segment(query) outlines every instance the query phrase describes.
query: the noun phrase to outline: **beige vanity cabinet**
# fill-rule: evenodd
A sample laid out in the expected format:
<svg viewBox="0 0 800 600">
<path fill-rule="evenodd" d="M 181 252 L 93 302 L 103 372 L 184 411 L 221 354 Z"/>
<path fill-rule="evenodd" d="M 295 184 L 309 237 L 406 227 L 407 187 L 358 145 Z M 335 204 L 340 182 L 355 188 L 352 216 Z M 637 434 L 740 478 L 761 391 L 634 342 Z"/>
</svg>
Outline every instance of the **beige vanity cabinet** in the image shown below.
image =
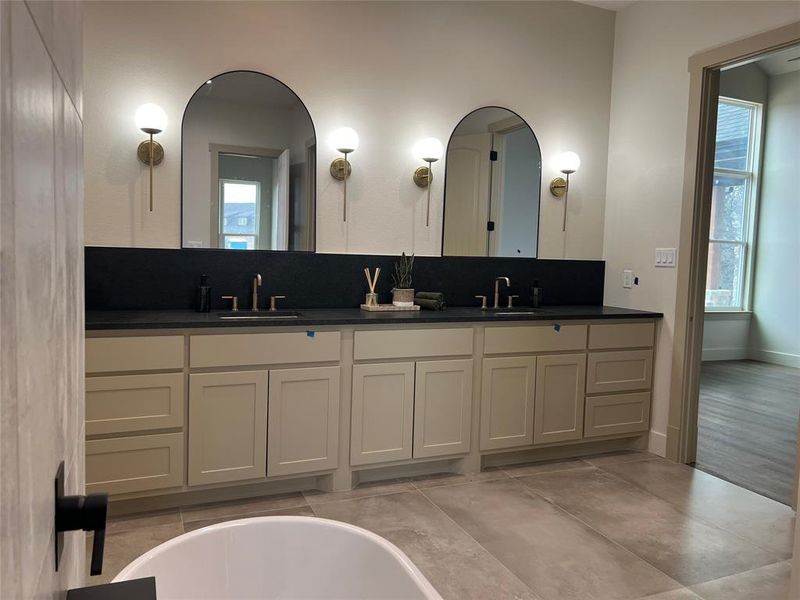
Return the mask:
<svg viewBox="0 0 800 600">
<path fill-rule="evenodd" d="M 268 377 L 267 370 L 191 374 L 189 378 L 188 463 L 188 482 L 190 486 L 227 482 L 262 480 L 266 478 Z"/>
<path fill-rule="evenodd" d="M 536 357 L 501 357 L 485 358 L 483 362 L 481 401 L 480 440 L 480 450 L 500 449 L 531 445 L 533 441 L 533 419 L 536 370 Z"/>
<path fill-rule="evenodd" d="M 340 386 L 340 366 L 298 368 L 269 371 L 269 402 L 267 464 L 267 475 L 271 477 L 334 469 L 338 463 L 338 442 Z"/>
<path fill-rule="evenodd" d="M 470 447 L 473 363 L 472 359 L 440 361 L 422 361 L 416 363 L 414 403 L 414 429 L 413 458 L 435 457 L 469 452 Z"/>
<path fill-rule="evenodd" d="M 351 434 L 351 465 L 355 466 L 382 463 L 392 461 L 469 453 L 470 445 L 473 359 L 459 359 L 392 363 L 356 364 L 353 368 L 353 384 Z"/>
<path fill-rule="evenodd" d="M 414 414 L 414 384 L 415 362 L 399 362 L 397 363 L 357 364 L 353 366 L 353 379 L 351 421 L 351 464 L 355 466 L 408 459 L 412 457 Z"/>
<path fill-rule="evenodd" d="M 572 354 L 545 355 L 536 357 L 536 379 L 534 405 L 533 444 L 540 444 L 578 440 L 583 437 L 584 408 L 584 391 L 586 371 L 586 353 Z"/>
</svg>

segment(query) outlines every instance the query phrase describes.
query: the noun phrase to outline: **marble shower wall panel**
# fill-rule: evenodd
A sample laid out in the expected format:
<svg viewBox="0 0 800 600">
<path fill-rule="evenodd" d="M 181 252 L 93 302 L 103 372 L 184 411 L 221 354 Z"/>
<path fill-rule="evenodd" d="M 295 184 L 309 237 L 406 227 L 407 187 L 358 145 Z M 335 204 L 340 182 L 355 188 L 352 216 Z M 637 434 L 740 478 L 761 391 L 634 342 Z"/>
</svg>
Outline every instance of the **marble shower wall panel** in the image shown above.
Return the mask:
<svg viewBox="0 0 800 600">
<path fill-rule="evenodd" d="M 65 589 L 83 585 L 84 536 L 79 533 L 68 534 L 59 572 L 54 571 L 53 477 L 60 462 L 65 461 L 67 493 L 84 492 L 83 401 L 83 181 L 81 97 L 82 43 L 80 2 L 0 2 L 0 87 L 3 91 L 0 124 L 2 144 L 2 195 L 0 199 L 0 379 L 0 464 L 2 468 L 0 487 L 2 549 L 0 553 L 0 598 L 61 598 Z"/>
</svg>

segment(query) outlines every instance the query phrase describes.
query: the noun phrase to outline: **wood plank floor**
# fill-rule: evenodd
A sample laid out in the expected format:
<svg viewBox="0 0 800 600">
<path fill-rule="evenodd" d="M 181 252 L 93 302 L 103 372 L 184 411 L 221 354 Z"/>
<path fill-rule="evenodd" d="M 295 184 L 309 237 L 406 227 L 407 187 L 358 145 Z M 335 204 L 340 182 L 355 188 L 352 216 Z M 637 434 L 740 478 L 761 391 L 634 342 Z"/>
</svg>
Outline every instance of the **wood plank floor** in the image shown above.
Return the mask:
<svg viewBox="0 0 800 600">
<path fill-rule="evenodd" d="M 719 361 L 703 363 L 700 389 L 697 456 L 695 467 L 785 504 L 791 503 L 796 453 L 797 420 L 800 409 L 800 369 L 747 360 L 737 361 Z"/>
</svg>

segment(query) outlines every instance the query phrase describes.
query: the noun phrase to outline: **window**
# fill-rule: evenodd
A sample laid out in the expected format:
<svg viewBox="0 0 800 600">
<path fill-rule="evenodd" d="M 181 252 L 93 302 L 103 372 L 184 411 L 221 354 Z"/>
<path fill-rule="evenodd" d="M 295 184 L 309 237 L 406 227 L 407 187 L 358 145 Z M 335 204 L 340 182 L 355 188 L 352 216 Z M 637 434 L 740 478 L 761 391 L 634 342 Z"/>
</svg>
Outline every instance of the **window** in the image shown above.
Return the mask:
<svg viewBox="0 0 800 600">
<path fill-rule="evenodd" d="M 758 184 L 758 163 L 761 134 L 761 104 L 720 97 L 717 123 L 714 180 L 712 199 L 705 301 L 706 311 L 747 311 L 752 273 L 754 222 Z"/>
<path fill-rule="evenodd" d="M 258 212 L 260 193 L 260 182 L 232 180 L 220 180 L 220 200 L 221 222 L 220 239 L 222 247 L 228 249 L 254 249 L 258 247 Z"/>
</svg>

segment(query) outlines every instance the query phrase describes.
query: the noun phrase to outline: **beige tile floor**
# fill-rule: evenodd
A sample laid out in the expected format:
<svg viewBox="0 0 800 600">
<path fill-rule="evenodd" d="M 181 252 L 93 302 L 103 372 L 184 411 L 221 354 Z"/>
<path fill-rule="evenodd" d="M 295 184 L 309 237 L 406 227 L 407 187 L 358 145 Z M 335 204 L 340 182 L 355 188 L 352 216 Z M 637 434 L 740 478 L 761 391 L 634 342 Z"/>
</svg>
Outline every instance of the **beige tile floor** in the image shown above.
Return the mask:
<svg viewBox="0 0 800 600">
<path fill-rule="evenodd" d="M 794 516 L 788 507 L 697 470 L 644 453 L 624 452 L 608 455 L 495 469 L 474 476 L 444 475 L 398 480 L 366 485 L 349 492 L 289 494 L 113 519 L 108 526 L 104 575 L 88 579 L 90 584 L 110 580 L 123 566 L 148 549 L 188 530 L 232 519 L 266 515 L 311 515 L 344 521 L 375 531 L 402 548 L 446 599 L 641 600 L 785 600 L 788 593 Z"/>
</svg>

